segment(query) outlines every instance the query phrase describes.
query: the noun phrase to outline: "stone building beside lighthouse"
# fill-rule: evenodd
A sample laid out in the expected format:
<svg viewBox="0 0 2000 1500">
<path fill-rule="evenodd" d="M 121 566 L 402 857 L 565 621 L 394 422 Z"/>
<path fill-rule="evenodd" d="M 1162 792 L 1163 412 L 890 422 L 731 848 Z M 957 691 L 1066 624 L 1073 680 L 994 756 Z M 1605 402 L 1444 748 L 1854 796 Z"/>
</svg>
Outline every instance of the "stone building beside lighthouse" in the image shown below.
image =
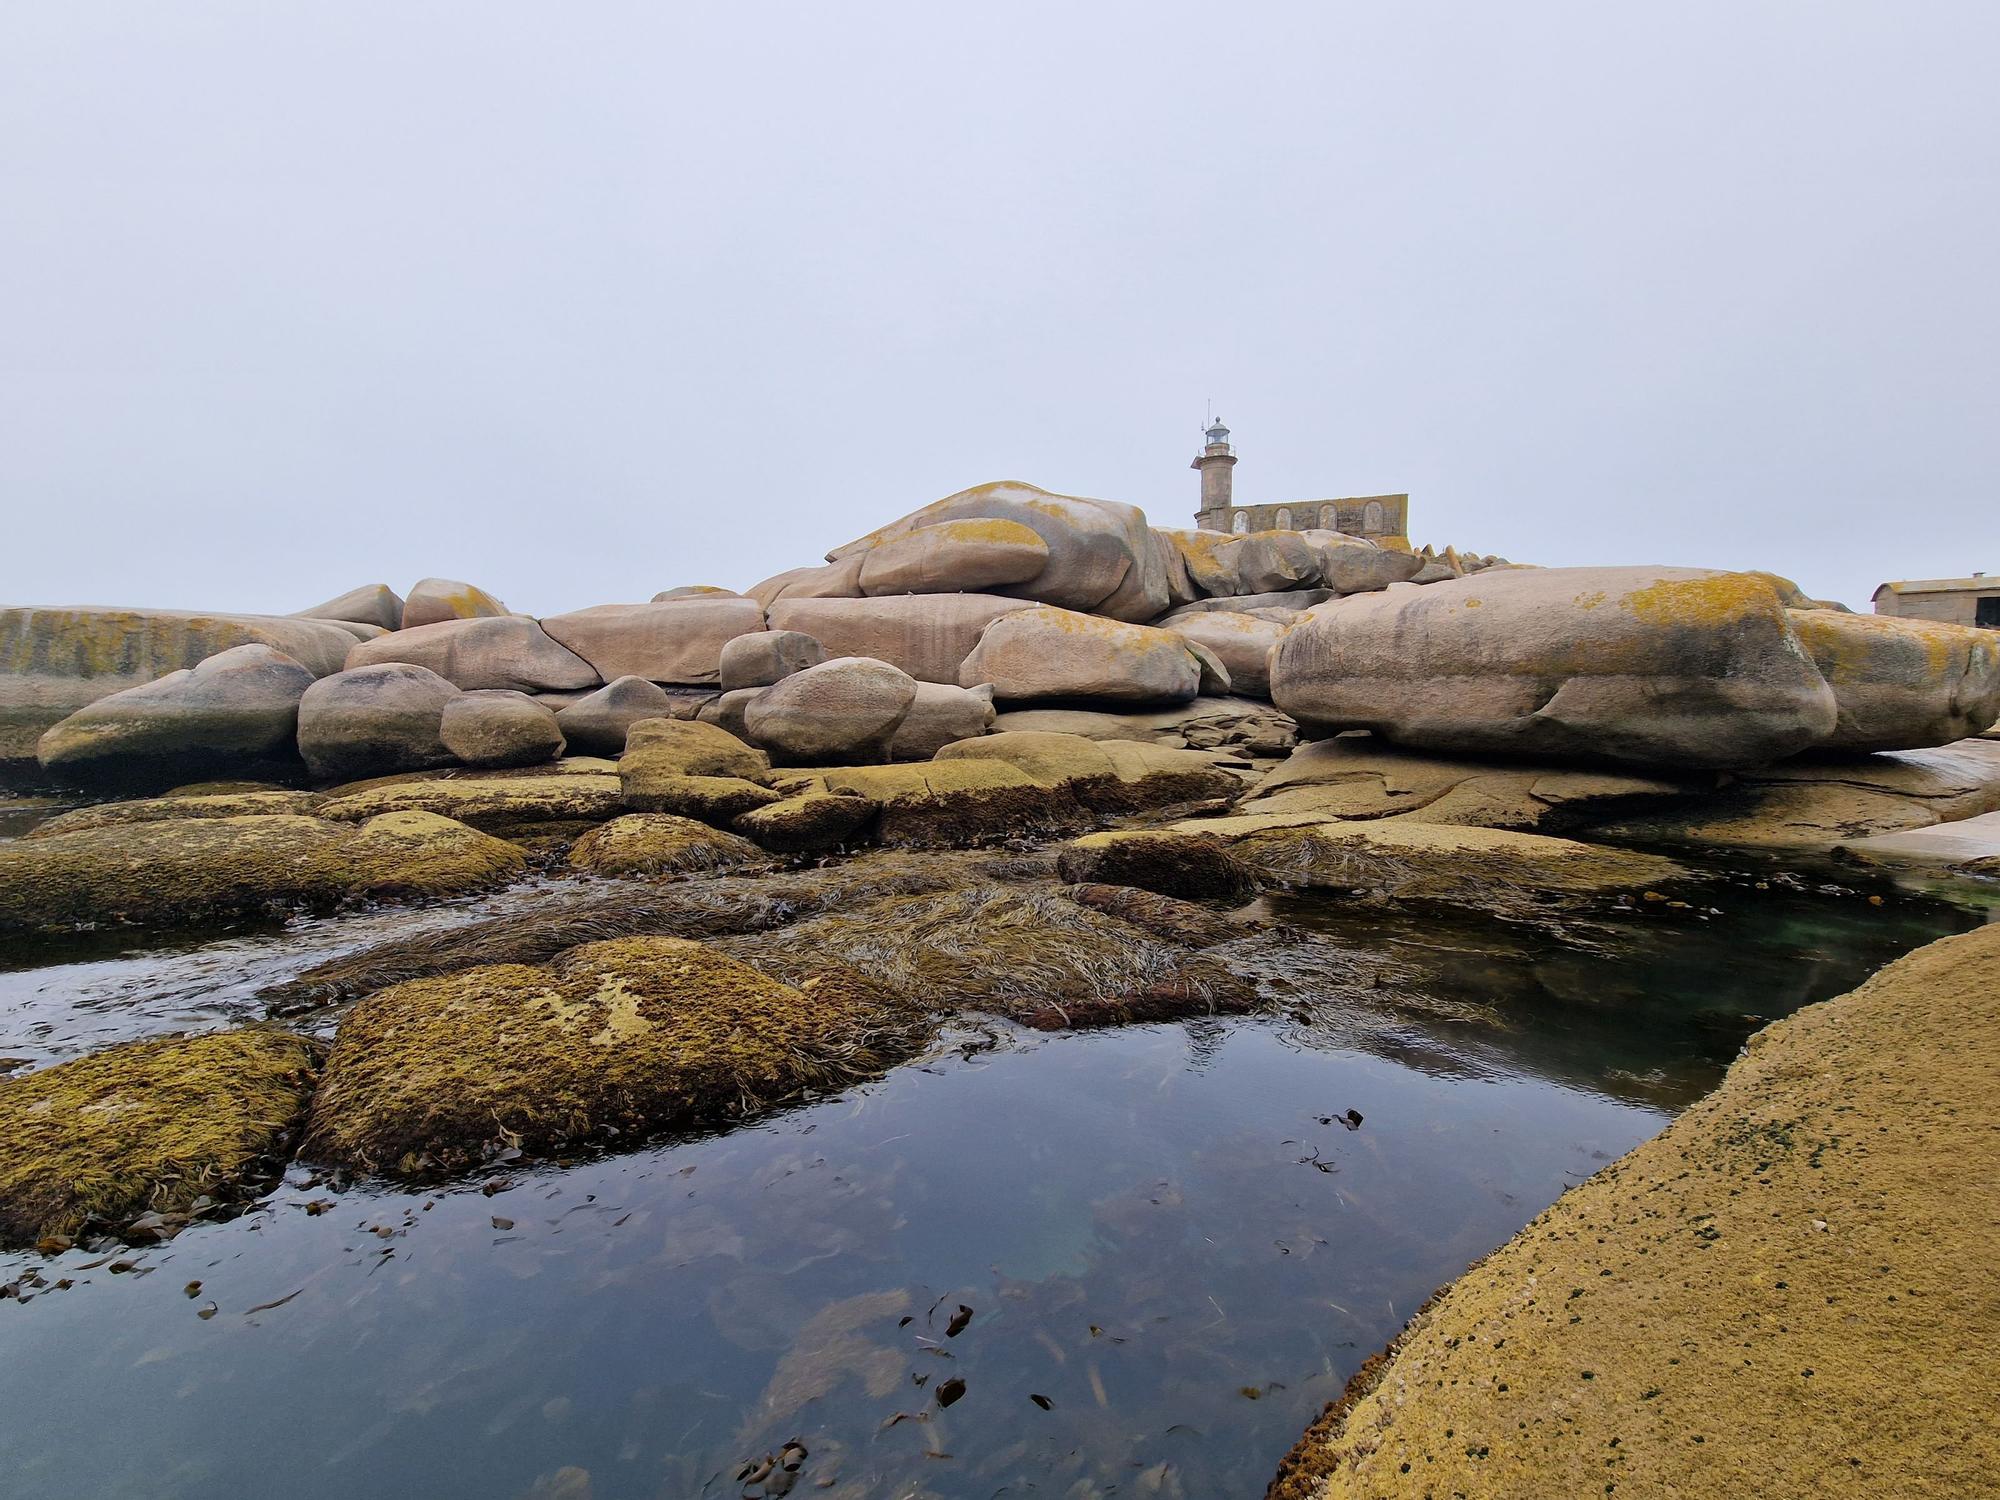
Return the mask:
<svg viewBox="0 0 2000 1500">
<path fill-rule="evenodd" d="M 1233 498 L 1233 469 L 1237 461 L 1226 425 L 1215 419 L 1204 431 L 1205 444 L 1190 466 L 1200 472 L 1200 501 L 1194 524 L 1201 530 L 1240 533 L 1269 530 L 1329 530 L 1407 545 L 1408 494 L 1396 494 L 1239 505 Z"/>
</svg>

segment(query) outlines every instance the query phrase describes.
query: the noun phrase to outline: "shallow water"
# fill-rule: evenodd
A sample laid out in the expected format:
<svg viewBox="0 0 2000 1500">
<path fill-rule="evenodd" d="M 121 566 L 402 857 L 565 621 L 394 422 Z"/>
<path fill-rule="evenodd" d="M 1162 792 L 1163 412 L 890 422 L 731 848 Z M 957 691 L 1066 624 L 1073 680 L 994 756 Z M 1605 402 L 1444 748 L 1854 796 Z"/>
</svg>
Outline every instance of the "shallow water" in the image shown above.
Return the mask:
<svg viewBox="0 0 2000 1500">
<path fill-rule="evenodd" d="M 1578 936 L 1361 909 L 1323 898 L 1272 898 L 1266 911 L 1329 947 L 1369 949 L 1400 977 L 1374 1001 L 1315 999 L 1309 943 L 1279 1014 L 1054 1036 L 972 1027 L 883 1079 L 723 1135 L 689 1139 L 429 1194 L 332 1187 L 297 1171 L 258 1211 L 122 1256 L 0 1257 L 0 1282 L 31 1268 L 75 1284 L 0 1304 L 0 1467 L 7 1495 L 621 1497 L 741 1496 L 743 1468 L 795 1439 L 805 1449 L 793 1494 L 935 1497 L 1257 1494 L 1302 1428 L 1427 1295 L 1714 1082 L 1749 1028 L 1842 989 L 1906 948 L 1979 919 L 1933 902 L 1738 887 L 1711 892 L 1713 908 L 1637 910 Z M 250 1012 L 255 985 L 412 919 L 379 913 L 148 951 L 48 954 L 68 961 L 0 976 L 0 1047 L 53 1050 Z M 461 920 L 507 895 L 420 918 Z"/>
</svg>

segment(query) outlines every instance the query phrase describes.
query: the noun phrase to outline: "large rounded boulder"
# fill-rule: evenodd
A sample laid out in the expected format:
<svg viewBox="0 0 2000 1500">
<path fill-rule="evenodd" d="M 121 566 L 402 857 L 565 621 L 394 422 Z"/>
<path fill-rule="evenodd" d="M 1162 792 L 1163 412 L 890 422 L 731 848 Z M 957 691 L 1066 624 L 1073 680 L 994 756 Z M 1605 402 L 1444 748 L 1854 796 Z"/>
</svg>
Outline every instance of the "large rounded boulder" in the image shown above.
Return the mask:
<svg viewBox="0 0 2000 1500">
<path fill-rule="evenodd" d="M 442 718 L 446 705 L 459 695 L 459 689 L 428 668 L 406 663 L 386 663 L 337 673 L 309 685 L 298 704 L 298 748 L 314 776 L 324 781 L 446 766 L 456 759 L 441 737 Z"/>
<path fill-rule="evenodd" d="M 720 685 L 724 692 L 773 685 L 793 674 L 826 661 L 829 656 L 821 642 L 809 635 L 793 630 L 766 630 L 735 637 L 724 645 L 720 658 Z"/>
<path fill-rule="evenodd" d="M 367 625 L 390 631 L 402 628 L 405 601 L 385 584 L 361 586 L 311 607 L 295 612 L 297 617 Z"/>
<path fill-rule="evenodd" d="M 589 663 L 553 640 L 534 620 L 519 616 L 496 616 L 447 621 L 405 629 L 355 644 L 346 660 L 349 669 L 400 661 L 425 667 L 461 689 L 509 689 L 528 692 L 561 692 L 591 689 L 601 684 L 598 672 Z"/>
<path fill-rule="evenodd" d="M 971 688 L 921 682 L 916 685 L 916 695 L 909 710 L 895 732 L 890 748 L 890 759 L 897 761 L 928 761 L 945 744 L 986 735 L 997 717 L 990 683 Z"/>
<path fill-rule="evenodd" d="M 1000 700 L 1091 699 L 1124 702 L 1180 702 L 1196 697 L 1201 679 L 1200 667 L 1181 637 L 1171 632 L 1051 607 L 1042 607 L 1001 617 L 989 625 L 959 671 L 961 686 L 991 685 Z"/>
<path fill-rule="evenodd" d="M 876 598 L 792 598 L 772 605 L 768 614 L 773 630 L 802 632 L 818 640 L 831 657 L 865 657 L 888 662 L 918 680 L 959 685 L 961 667 L 988 625 L 1002 615 L 1034 609 L 1033 601 L 977 593 L 888 596 Z"/>
<path fill-rule="evenodd" d="M 499 617 L 510 613 L 504 603 L 486 591 L 463 581 L 431 577 L 421 580 L 412 587 L 403 603 L 399 624 L 401 628 L 414 628 L 451 620 Z"/>
<path fill-rule="evenodd" d="M 864 554 L 859 580 L 864 595 L 980 592 L 994 587 L 1025 583 L 1037 577 L 1049 565 L 1050 548 L 1035 531 L 1017 521 L 1002 519 L 969 519 L 936 522 L 883 542 Z"/>
<path fill-rule="evenodd" d="M 1850 751 L 1871 751 L 1935 746 L 1980 734 L 2000 719 L 2000 633 L 1944 623 L 1814 608 L 1791 610 L 1791 620 L 1806 650 L 1835 695 L 1838 718 L 1826 747 Z"/>
<path fill-rule="evenodd" d="M 745 724 L 753 741 L 771 752 L 775 760 L 793 765 L 884 760 L 896 733 L 916 699 L 917 683 L 910 675 L 884 661 L 856 656 L 834 659 L 792 675 L 766 689 L 745 708 Z"/>
<path fill-rule="evenodd" d="M 445 704 L 440 723 L 440 738 L 457 760 L 471 767 L 514 767 L 535 765 L 557 759 L 567 746 L 554 712 L 526 695 L 508 690 L 483 690 L 463 694 Z"/>
<path fill-rule="evenodd" d="M 1722 770 L 1768 763 L 1823 742 L 1835 730 L 1836 699 L 1800 641 L 1779 593 L 1765 575 L 1680 568 L 1623 567 L 1497 571 L 1428 586 L 1357 595 L 1316 607 L 1285 633 L 1272 657 L 1271 691 L 1278 708 L 1317 730 L 1370 729 L 1396 744 L 1438 751 L 1543 756 Z"/>
<path fill-rule="evenodd" d="M 291 758 L 300 700 L 315 678 L 302 664 L 267 645 L 247 644 L 229 649 L 152 683 L 115 693 L 89 704 L 42 734 L 36 751 L 42 767 L 58 779 L 86 783 L 168 785 L 195 775 L 223 774 Z"/>
<path fill-rule="evenodd" d="M 719 680 L 721 655 L 730 640 L 765 629 L 764 609 L 756 600 L 736 595 L 702 593 L 662 599 L 651 603 L 601 605 L 543 619 L 541 625 L 551 638 L 583 659 L 606 681 L 629 675 L 660 683 L 711 685 Z"/>
</svg>

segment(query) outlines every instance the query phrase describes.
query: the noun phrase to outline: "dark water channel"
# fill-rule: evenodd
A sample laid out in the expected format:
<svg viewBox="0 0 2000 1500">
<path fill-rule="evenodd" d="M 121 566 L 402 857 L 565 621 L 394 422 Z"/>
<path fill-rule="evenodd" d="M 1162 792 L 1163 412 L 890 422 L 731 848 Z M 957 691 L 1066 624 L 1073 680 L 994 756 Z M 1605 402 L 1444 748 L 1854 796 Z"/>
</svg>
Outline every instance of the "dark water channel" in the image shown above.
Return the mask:
<svg viewBox="0 0 2000 1500">
<path fill-rule="evenodd" d="M 257 1212 L 124 1255 L 0 1256 L 0 1282 L 32 1267 L 74 1285 L 0 1303 L 0 1491 L 11 1497 L 398 1496 L 617 1500 L 779 1494 L 886 1497 L 1256 1496 L 1299 1431 L 1428 1294 L 1715 1082 L 1750 1026 L 1841 991 L 1906 948 L 1981 919 L 1933 901 L 1730 888 L 1719 913 L 1639 911 L 1579 946 L 1524 929 L 1355 911 L 1328 900 L 1280 899 L 1271 913 L 1331 940 L 1388 953 L 1411 977 L 1379 1004 L 1056 1036 L 973 1026 L 886 1078 L 728 1133 L 426 1193 L 331 1187 L 298 1170 Z M 248 1015 L 256 984 L 356 938 L 351 922 L 242 933 L 176 950 L 43 953 L 0 977 L 0 1053 L 46 1059 L 127 1034 Z M 792 1460 L 760 1484 L 735 1477 L 768 1455 Z"/>
</svg>

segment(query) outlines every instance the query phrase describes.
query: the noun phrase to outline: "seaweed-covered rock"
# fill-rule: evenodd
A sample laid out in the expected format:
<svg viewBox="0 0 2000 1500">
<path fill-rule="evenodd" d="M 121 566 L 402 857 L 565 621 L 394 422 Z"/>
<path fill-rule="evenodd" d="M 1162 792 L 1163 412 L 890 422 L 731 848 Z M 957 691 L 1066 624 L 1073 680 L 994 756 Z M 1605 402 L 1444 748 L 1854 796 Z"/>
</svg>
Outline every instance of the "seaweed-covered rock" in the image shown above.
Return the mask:
<svg viewBox="0 0 2000 1500">
<path fill-rule="evenodd" d="M 884 661 L 843 656 L 786 676 L 746 705 L 744 719 L 751 738 L 783 763 L 808 765 L 848 760 L 877 761 L 887 758 L 890 742 L 915 701 L 917 684 L 910 675 Z"/>
<path fill-rule="evenodd" d="M 460 777 L 399 781 L 331 796 L 318 810 L 324 818 L 352 822 L 373 818 L 385 813 L 416 811 L 453 819 L 470 827 L 496 833 L 538 823 L 606 820 L 623 811 L 620 780 L 613 774 L 550 774 L 488 778 Z"/>
<path fill-rule="evenodd" d="M 44 769 L 60 780 L 93 784 L 165 785 L 193 774 L 220 774 L 292 759 L 300 699 L 316 679 L 302 664 L 267 645 L 246 644 L 218 653 L 192 667 L 94 701 L 50 728 L 38 741 L 37 756 Z"/>
<path fill-rule="evenodd" d="M 867 798 L 877 809 L 876 838 L 883 845 L 904 848 L 958 848 L 992 840 L 1067 831 L 1086 824 L 1089 819 L 1070 788 L 1043 784 L 1017 768 L 998 761 L 938 761 L 878 767 L 833 768 L 823 773 L 827 790 Z"/>
<path fill-rule="evenodd" d="M 495 883 L 522 872 L 521 851 L 464 825 L 426 812 L 404 811 L 373 817 L 358 827 L 318 817 L 257 815 L 136 822 L 0 844 L 0 931 L 52 931 L 119 923 L 165 925 L 291 907 L 325 908 L 350 898 L 398 899 L 452 895 Z"/>
<path fill-rule="evenodd" d="M 658 685 L 644 678 L 626 674 L 556 712 L 557 725 L 569 745 L 581 753 L 619 757 L 625 753 L 630 729 L 642 720 L 687 717 L 676 713 L 677 701 Z"/>
<path fill-rule="evenodd" d="M 345 780 L 360 776 L 446 766 L 456 759 L 440 738 L 443 709 L 460 689 L 424 666 L 394 663 L 342 671 L 314 682 L 303 694 L 298 709 L 298 748 L 314 776 L 322 780 Z"/>
<path fill-rule="evenodd" d="M 1131 923 L 1089 908 L 1054 891 L 977 885 L 941 893 L 892 897 L 815 917 L 767 938 L 726 939 L 722 947 L 744 953 L 779 944 L 796 954 L 838 961 L 913 1002 L 941 1009 L 980 1008 L 1040 1027 L 1100 1024 L 1246 1007 L 1255 1002 L 1253 987 L 1216 962 Z"/>
<path fill-rule="evenodd" d="M 720 686 L 725 691 L 768 686 L 796 673 L 828 660 L 826 649 L 817 639 L 798 631 L 773 629 L 737 636 L 723 646 L 720 661 Z"/>
<path fill-rule="evenodd" d="M 989 624 L 960 668 L 959 683 L 968 687 L 989 682 L 1000 700 L 1086 698 L 1116 702 L 1161 703 L 1184 701 L 1197 697 L 1201 672 L 1181 638 L 1172 632 L 1052 607 L 1041 607 L 1000 617 Z"/>
<path fill-rule="evenodd" d="M 634 938 L 586 944 L 541 967 L 502 965 L 395 985 L 360 1002 L 342 1023 L 312 1109 L 304 1151 L 309 1159 L 402 1176 L 428 1176 L 476 1166 L 504 1142 L 535 1155 L 694 1121 L 737 1117 L 778 1103 L 809 1086 L 834 1086 L 876 1070 L 907 1046 L 908 1019 L 833 993 L 807 995 L 701 943 L 672 938 Z"/>
<path fill-rule="evenodd" d="M 446 704 L 440 720 L 440 739 L 459 761 L 473 767 L 513 767 L 538 765 L 559 758 L 567 746 L 554 711 L 521 693 L 508 690 L 480 690 L 464 693 Z"/>
<path fill-rule="evenodd" d="M 410 589 L 401 611 L 399 628 L 417 628 L 445 621 L 505 616 L 510 612 L 499 599 L 484 590 L 465 582 L 432 577 L 421 580 Z"/>
<path fill-rule="evenodd" d="M 1065 845 L 1059 853 L 1059 870 L 1064 881 L 1132 886 L 1178 898 L 1242 898 L 1255 887 L 1254 874 L 1222 838 L 1178 830 L 1115 830 L 1085 835 Z"/>
<path fill-rule="evenodd" d="M 325 799 L 316 793 L 261 788 L 252 790 L 199 794 L 172 794 L 159 797 L 91 805 L 56 814 L 29 831 L 24 838 L 36 839 L 100 828 L 173 819 L 232 817 L 255 815 L 313 815 Z"/>
<path fill-rule="evenodd" d="M 64 1240 L 95 1224 L 115 1232 L 144 1214 L 159 1215 L 156 1233 L 177 1227 L 202 1197 L 223 1206 L 261 1188 L 281 1170 L 291 1135 L 303 1111 L 314 1072 L 314 1047 L 306 1040 L 277 1030 L 245 1029 L 204 1035 L 133 1042 L 0 1083 L 0 1245 L 31 1245 L 46 1239 Z"/>
<path fill-rule="evenodd" d="M 704 874 L 766 862 L 762 849 L 748 840 L 686 817 L 661 813 L 637 813 L 620 816 L 595 828 L 576 842 L 568 858 L 572 866 L 610 876 Z"/>
<path fill-rule="evenodd" d="M 723 776 L 762 781 L 771 767 L 768 755 L 715 725 L 695 720 L 643 720 L 628 731 L 626 755 L 620 760 L 620 772 L 630 794 L 643 796 L 650 778 L 681 776 Z"/>
<path fill-rule="evenodd" d="M 2000 633 L 1926 620 L 1796 607 L 1787 612 L 1800 640 L 1834 694 L 1837 710 L 1836 726 L 1819 747 L 1860 752 L 1938 746 L 1981 733 L 2000 719 Z"/>
<path fill-rule="evenodd" d="M 623 777 L 622 804 L 637 811 L 671 813 L 725 826 L 740 815 L 779 801 L 781 794 L 739 776 L 650 774 L 641 779 Z"/>
<path fill-rule="evenodd" d="M 730 826 L 763 848 L 780 853 L 822 853 L 842 847 L 877 815 L 877 803 L 865 797 L 807 790 L 737 815 Z"/>
</svg>

